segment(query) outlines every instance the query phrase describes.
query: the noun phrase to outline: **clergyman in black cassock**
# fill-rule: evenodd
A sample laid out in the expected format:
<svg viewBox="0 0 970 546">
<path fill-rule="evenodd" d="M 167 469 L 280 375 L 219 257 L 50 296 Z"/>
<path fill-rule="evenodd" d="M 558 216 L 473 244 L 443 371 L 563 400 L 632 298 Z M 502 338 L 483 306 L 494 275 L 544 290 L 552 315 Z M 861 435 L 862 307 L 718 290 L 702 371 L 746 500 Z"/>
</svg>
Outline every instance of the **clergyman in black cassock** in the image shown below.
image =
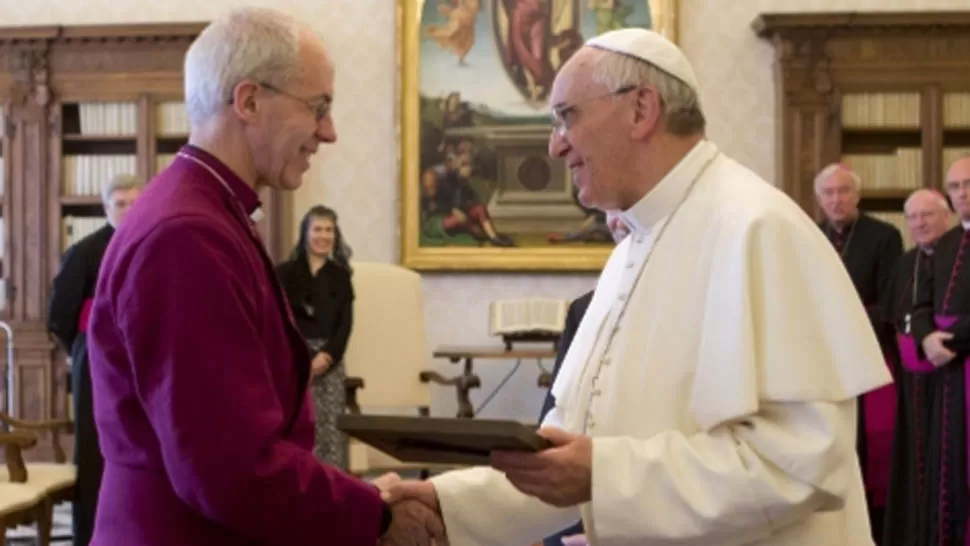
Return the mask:
<svg viewBox="0 0 970 546">
<path fill-rule="evenodd" d="M 72 364 L 71 389 L 73 396 L 75 447 L 74 457 L 77 473 L 72 509 L 72 529 L 75 546 L 87 546 L 93 534 L 96 510 L 104 465 L 94 418 L 93 400 L 86 331 L 101 262 L 115 229 L 141 191 L 141 184 L 134 176 L 119 175 L 107 184 L 104 192 L 104 205 L 108 223 L 69 247 L 63 255 L 59 270 L 53 281 L 48 311 L 47 328 L 64 350 L 69 352 Z"/>
<path fill-rule="evenodd" d="M 557 354 L 552 373 L 553 384 L 558 375 L 566 353 L 593 297 L 593 290 L 575 299 L 569 306 L 563 331 L 557 346 Z M 563 537 L 584 533 L 581 522 L 556 534 L 546 538 L 543 542 L 543 546 L 561 546 Z M 556 403 L 550 387 L 544 400 L 539 419 L 540 423 Z"/>
<path fill-rule="evenodd" d="M 925 277 L 918 280 L 916 302 L 912 316 L 912 334 L 915 342 L 909 351 L 901 350 L 902 361 L 907 370 L 922 375 L 916 383 L 915 406 L 919 413 L 913 419 L 915 428 L 913 488 L 904 499 L 894 500 L 894 513 L 887 520 L 889 546 L 965 545 L 970 538 L 967 533 L 968 505 L 968 447 L 967 414 L 968 392 L 966 364 L 970 351 L 970 217 L 970 158 L 963 158 L 952 165 L 947 174 L 947 193 L 962 223 L 946 233 L 935 246 L 932 266 Z"/>
<path fill-rule="evenodd" d="M 880 307 L 889 284 L 896 262 L 903 253 L 902 237 L 898 229 L 888 223 L 861 212 L 858 208 L 861 183 L 857 176 L 840 163 L 825 168 L 816 179 L 816 193 L 827 218 L 818 224 L 835 249 L 839 253 L 866 310 L 881 346 L 889 368 L 896 359 L 896 347 L 892 329 L 883 319 L 883 312 Z M 865 485 L 873 537 L 879 544 L 884 517 L 884 509 L 891 468 L 891 456 L 896 405 L 895 385 L 891 384 L 865 394 L 860 400 L 857 448 Z"/>
<path fill-rule="evenodd" d="M 970 352 L 970 234 L 961 224 L 944 235 L 935 247 L 931 266 L 917 282 L 917 297 L 911 320 L 914 343 L 910 352 L 901 347 L 902 361 L 907 370 L 920 375 L 913 381 L 914 414 L 911 434 L 915 437 L 913 476 L 899 475 L 893 478 L 904 481 L 912 479 L 915 485 L 906 499 L 893 499 L 893 515 L 887 520 L 887 545 L 906 546 L 964 544 L 967 510 L 966 381 L 964 360 Z M 927 336 L 939 328 L 953 333 L 953 338 L 943 344 L 957 355 L 948 363 L 938 367 L 927 361 L 922 345 Z"/>
<path fill-rule="evenodd" d="M 48 329 L 70 355 L 72 364 L 71 387 L 73 395 L 75 430 L 75 446 L 74 461 L 78 470 L 73 507 L 73 519 L 75 544 L 86 546 L 93 532 L 94 516 L 103 468 L 103 462 L 93 415 L 93 396 L 90 378 L 86 333 L 87 321 L 101 260 L 115 230 L 109 223 L 69 248 L 63 256 L 60 269 L 54 280 L 48 318 Z"/>
<path fill-rule="evenodd" d="M 931 409 L 939 405 L 940 386 L 926 370 L 935 371 L 935 367 L 912 371 L 908 368 L 920 365 L 912 330 L 913 311 L 918 302 L 917 288 L 924 279 L 932 278 L 934 259 L 940 237 L 949 230 L 951 215 L 945 198 L 934 190 L 922 189 L 913 193 L 906 203 L 905 211 L 907 222 L 917 246 L 905 253 L 897 263 L 883 306 L 886 321 L 895 329 L 900 359 L 895 375 L 897 386 L 897 408 L 890 483 L 887 501 L 883 546 L 918 546 L 942 543 L 932 539 L 931 527 L 937 529 L 941 519 L 932 509 L 933 503 L 921 502 L 925 498 L 927 478 L 926 456 L 940 445 L 940 436 L 928 437 L 927 432 L 940 415 Z M 939 498 L 939 489 L 933 496 Z M 933 399 L 927 397 L 932 392 Z"/>
</svg>

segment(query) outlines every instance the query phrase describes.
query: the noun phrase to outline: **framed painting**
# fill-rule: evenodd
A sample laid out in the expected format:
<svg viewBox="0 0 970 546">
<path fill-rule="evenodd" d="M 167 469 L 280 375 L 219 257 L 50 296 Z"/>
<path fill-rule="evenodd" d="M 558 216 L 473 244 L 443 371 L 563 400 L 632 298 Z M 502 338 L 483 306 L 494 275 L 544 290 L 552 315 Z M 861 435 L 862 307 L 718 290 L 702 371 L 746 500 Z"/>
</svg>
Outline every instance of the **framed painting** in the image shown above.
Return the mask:
<svg viewBox="0 0 970 546">
<path fill-rule="evenodd" d="M 401 221 L 401 263 L 413 269 L 427 271 L 600 271 L 614 246 L 602 212 L 582 207 L 576 199 L 570 175 L 561 160 L 549 158 L 547 150 L 551 127 L 547 97 L 557 71 L 587 39 L 609 30 L 630 27 L 650 27 L 676 41 L 678 0 L 398 0 Z"/>
</svg>

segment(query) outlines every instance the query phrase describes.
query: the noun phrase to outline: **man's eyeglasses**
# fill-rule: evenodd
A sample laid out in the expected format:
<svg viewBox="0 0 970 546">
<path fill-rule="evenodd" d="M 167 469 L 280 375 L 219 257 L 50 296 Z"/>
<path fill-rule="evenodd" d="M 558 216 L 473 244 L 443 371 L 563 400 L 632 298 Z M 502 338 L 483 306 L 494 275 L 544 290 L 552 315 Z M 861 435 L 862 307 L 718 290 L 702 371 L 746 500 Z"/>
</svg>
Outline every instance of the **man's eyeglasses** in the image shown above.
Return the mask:
<svg viewBox="0 0 970 546">
<path fill-rule="evenodd" d="M 332 99 L 325 97 L 324 98 L 306 99 L 296 96 L 266 82 L 256 82 L 263 88 L 272 92 L 279 94 L 303 104 L 314 114 L 315 118 L 318 123 L 324 119 L 329 115 L 332 104 Z M 229 97 L 228 103 L 233 105 L 233 98 Z"/>
<path fill-rule="evenodd" d="M 604 98 L 619 96 L 639 88 L 637 85 L 626 85 L 612 91 L 577 101 L 567 105 L 554 108 L 551 113 L 552 123 L 554 132 L 561 136 L 571 127 L 579 106 Z"/>
</svg>

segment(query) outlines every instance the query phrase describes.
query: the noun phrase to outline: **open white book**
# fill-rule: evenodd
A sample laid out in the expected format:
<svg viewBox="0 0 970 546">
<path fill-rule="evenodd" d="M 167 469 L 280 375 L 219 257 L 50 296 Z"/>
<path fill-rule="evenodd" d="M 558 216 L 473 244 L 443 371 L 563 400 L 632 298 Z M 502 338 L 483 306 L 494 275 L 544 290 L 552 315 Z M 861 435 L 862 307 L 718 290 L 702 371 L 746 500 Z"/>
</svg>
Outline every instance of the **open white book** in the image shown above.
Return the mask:
<svg viewBox="0 0 970 546">
<path fill-rule="evenodd" d="M 533 333 L 561 334 L 564 329 L 569 300 L 546 298 L 530 298 L 528 299 L 502 300 L 493 301 L 490 305 L 490 333 L 494 336 L 501 335 L 506 336 L 511 335 Z"/>
</svg>

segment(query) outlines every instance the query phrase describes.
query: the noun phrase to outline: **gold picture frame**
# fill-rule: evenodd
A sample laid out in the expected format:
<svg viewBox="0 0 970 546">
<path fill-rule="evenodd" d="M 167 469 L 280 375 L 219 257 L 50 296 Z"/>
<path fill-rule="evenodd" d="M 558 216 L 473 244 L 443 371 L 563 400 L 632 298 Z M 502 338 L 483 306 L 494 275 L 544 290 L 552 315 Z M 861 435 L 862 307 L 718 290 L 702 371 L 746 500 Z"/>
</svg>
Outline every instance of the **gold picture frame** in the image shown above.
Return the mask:
<svg viewBox="0 0 970 546">
<path fill-rule="evenodd" d="M 421 271 L 600 271 L 613 247 L 602 213 L 581 208 L 575 200 L 565 167 L 545 154 L 550 125 L 544 98 L 557 69 L 585 39 L 608 29 L 648 25 L 677 42 L 678 0 L 397 0 L 399 164 L 401 218 L 400 261 L 404 266 Z"/>
</svg>

